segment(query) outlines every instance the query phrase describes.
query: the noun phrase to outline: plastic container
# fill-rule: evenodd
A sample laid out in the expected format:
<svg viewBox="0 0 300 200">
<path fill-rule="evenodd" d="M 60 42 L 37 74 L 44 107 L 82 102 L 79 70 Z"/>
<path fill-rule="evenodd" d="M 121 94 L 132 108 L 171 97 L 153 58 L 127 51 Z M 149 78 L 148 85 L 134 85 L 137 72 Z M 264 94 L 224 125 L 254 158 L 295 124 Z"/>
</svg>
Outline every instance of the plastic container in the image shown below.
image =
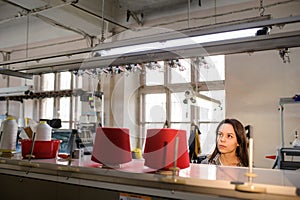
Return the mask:
<svg viewBox="0 0 300 200">
<path fill-rule="evenodd" d="M 7 117 L 7 119 L 2 122 L 1 127 L 1 136 L 0 147 L 1 151 L 14 151 L 16 148 L 16 144 L 18 129 L 18 125 L 16 121 L 13 117 Z"/>
<path fill-rule="evenodd" d="M 34 145 L 33 154 L 35 157 L 33 158 L 54 158 L 57 156 L 59 148 L 60 142 L 60 140 L 52 140 L 50 141 L 35 141 Z M 25 158 L 27 157 L 25 156 L 30 154 L 30 153 L 32 142 L 32 140 L 30 139 L 24 139 L 22 140 L 21 141 L 22 157 Z"/>
<path fill-rule="evenodd" d="M 52 136 L 51 132 L 52 128 L 45 122 L 47 121 L 39 121 L 41 122 L 37 125 L 36 130 L 36 139 L 34 140 L 39 141 L 51 141 L 51 134 Z"/>
</svg>

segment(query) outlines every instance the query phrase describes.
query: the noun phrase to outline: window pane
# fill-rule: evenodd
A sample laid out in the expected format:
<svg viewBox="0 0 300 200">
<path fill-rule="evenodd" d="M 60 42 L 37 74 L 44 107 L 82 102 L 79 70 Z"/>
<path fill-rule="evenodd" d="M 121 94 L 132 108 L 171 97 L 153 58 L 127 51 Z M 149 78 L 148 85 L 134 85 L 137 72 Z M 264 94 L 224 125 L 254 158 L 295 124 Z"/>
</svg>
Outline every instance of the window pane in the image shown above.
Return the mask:
<svg viewBox="0 0 300 200">
<path fill-rule="evenodd" d="M 224 80 L 225 78 L 225 56 L 223 55 L 220 55 L 216 56 L 211 56 L 207 57 L 199 58 L 199 65 L 198 69 L 200 69 L 200 80 L 198 81 L 205 81 Z"/>
<path fill-rule="evenodd" d="M 68 121 L 70 120 L 69 116 L 70 118 L 70 97 L 63 97 L 61 98 L 60 99 L 60 117 L 62 121 Z"/>
<path fill-rule="evenodd" d="M 223 90 L 217 90 L 213 91 L 204 91 L 199 93 L 213 99 L 218 100 L 221 102 L 221 105 L 220 105 L 216 103 L 201 99 L 202 98 L 197 98 L 197 106 L 201 107 L 200 108 L 200 121 L 220 121 L 224 119 L 225 115 L 225 91 Z"/>
<path fill-rule="evenodd" d="M 184 130 L 186 131 L 186 135 L 187 147 L 189 147 L 188 141 L 189 143 L 190 129 L 190 124 L 188 123 L 177 123 L 175 124 L 171 124 L 171 128 L 177 129 Z"/>
<path fill-rule="evenodd" d="M 165 111 L 166 105 L 166 94 L 149 94 L 145 95 L 145 118 L 146 122 L 165 122 L 166 118 L 166 109 Z"/>
<path fill-rule="evenodd" d="M 189 136 L 190 126 L 191 126 L 190 123 L 173 123 L 172 125 L 171 123 L 171 128 L 177 129 L 186 130 L 187 134 L 187 141 Z"/>
<path fill-rule="evenodd" d="M 200 138 L 200 142 L 202 153 L 200 154 L 204 155 L 211 154 L 213 151 L 215 147 L 216 133 L 215 133 L 218 123 L 200 123 L 200 131 L 201 133 Z"/>
<path fill-rule="evenodd" d="M 171 128 L 177 129 L 184 130 L 186 131 L 186 135 L 187 149 L 189 148 L 189 144 L 187 143 L 189 143 L 190 129 L 190 124 L 188 123 L 177 123 L 175 124 L 171 124 Z"/>
<path fill-rule="evenodd" d="M 221 105 L 198 98 L 197 99 L 197 106 L 199 106 L 200 110 L 199 116 L 200 122 L 200 133 L 201 131 L 200 139 L 201 143 L 202 153 L 204 155 L 212 153 L 213 150 L 215 146 L 215 141 L 216 137 L 215 133 L 218 123 L 225 118 L 225 92 L 224 90 L 221 90 L 217 91 L 204 91 L 199 93 L 201 94 L 210 97 L 221 102 Z"/>
<path fill-rule="evenodd" d="M 63 90 L 70 89 L 71 77 L 71 72 L 61 72 L 60 75 L 61 73 L 60 82 L 60 90 Z"/>
<path fill-rule="evenodd" d="M 146 63 L 146 85 L 163 85 L 164 83 L 164 73 L 165 69 L 163 60 L 156 63 L 158 64 L 152 63 L 148 65 Z M 155 65 L 157 66 L 154 66 Z"/>
<path fill-rule="evenodd" d="M 61 125 L 62 125 L 61 129 L 69 129 L 69 122 L 62 122 Z"/>
<path fill-rule="evenodd" d="M 75 77 L 75 81 L 74 85 L 75 83 L 74 88 L 76 89 L 84 87 L 83 86 L 82 81 L 83 83 L 83 79 L 82 76 L 77 76 Z"/>
<path fill-rule="evenodd" d="M 73 113 L 74 111 L 73 118 L 74 116 L 73 121 L 78 121 L 81 115 L 81 110 L 83 109 L 82 106 L 82 102 L 80 101 L 80 97 L 76 97 L 74 98 L 76 102 L 74 106 L 73 107 Z M 77 109 L 74 107 L 77 106 Z"/>
<path fill-rule="evenodd" d="M 152 128 L 163 128 L 164 127 L 164 123 L 153 123 L 149 124 L 146 124 L 145 126 L 145 130 Z"/>
<path fill-rule="evenodd" d="M 180 67 L 177 66 L 176 68 L 171 68 L 170 72 L 170 83 L 186 83 L 191 81 L 191 77 L 190 72 L 191 74 L 190 60 L 188 59 L 179 59 L 179 61 Z"/>
<path fill-rule="evenodd" d="M 54 90 L 54 81 L 55 77 L 54 73 L 47 73 L 49 74 L 44 74 L 42 75 L 43 81 L 42 89 L 43 91 L 47 91 Z"/>
<path fill-rule="evenodd" d="M 190 103 L 184 104 L 183 101 L 185 98 L 184 92 L 179 92 L 181 93 L 172 93 L 171 96 L 171 122 L 189 122 L 190 120 Z"/>
<path fill-rule="evenodd" d="M 42 99 L 42 116 L 39 118 L 48 119 L 53 119 L 54 102 L 54 98 L 44 98 L 46 99 Z"/>
</svg>

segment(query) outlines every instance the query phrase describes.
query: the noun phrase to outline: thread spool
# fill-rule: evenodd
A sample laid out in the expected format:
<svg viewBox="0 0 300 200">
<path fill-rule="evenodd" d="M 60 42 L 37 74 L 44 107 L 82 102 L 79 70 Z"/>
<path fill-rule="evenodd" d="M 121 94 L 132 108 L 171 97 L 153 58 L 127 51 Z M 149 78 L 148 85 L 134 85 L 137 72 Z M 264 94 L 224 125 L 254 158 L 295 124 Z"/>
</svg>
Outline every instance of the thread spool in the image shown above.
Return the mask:
<svg viewBox="0 0 300 200">
<path fill-rule="evenodd" d="M 188 147 L 187 149 L 186 130 L 173 129 L 169 128 L 158 129 L 154 128 L 147 130 L 147 136 L 145 146 L 144 155 L 145 161 L 145 165 L 153 169 L 160 170 L 166 170 L 173 169 L 177 168 L 182 169 L 186 168 L 190 166 L 189 162 Z M 176 144 L 176 137 L 180 142 Z"/>
<path fill-rule="evenodd" d="M 41 122 L 37 125 L 36 132 L 36 140 L 39 141 L 51 141 L 51 130 L 52 130 L 50 126 L 45 122 L 47 121 L 39 121 Z"/>
<path fill-rule="evenodd" d="M 96 130 L 96 134 L 91 160 L 96 162 L 101 163 L 106 166 L 114 168 L 119 168 L 121 164 L 129 162 L 132 160 L 132 157 L 130 149 L 130 136 L 128 128 L 122 128 L 102 127 L 98 127 Z"/>
<path fill-rule="evenodd" d="M 2 122 L 1 127 L 1 135 L 0 148 L 2 152 L 8 151 L 7 152 L 15 151 L 16 149 L 16 142 L 18 129 L 18 125 L 16 121 L 13 117 L 7 117 L 7 119 Z"/>
</svg>

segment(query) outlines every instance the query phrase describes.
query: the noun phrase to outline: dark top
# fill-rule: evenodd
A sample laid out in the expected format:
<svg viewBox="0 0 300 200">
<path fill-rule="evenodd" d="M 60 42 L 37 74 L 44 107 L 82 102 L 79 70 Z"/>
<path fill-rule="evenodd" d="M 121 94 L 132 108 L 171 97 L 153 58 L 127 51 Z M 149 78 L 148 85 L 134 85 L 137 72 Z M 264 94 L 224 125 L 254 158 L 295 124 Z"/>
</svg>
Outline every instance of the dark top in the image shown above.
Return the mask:
<svg viewBox="0 0 300 200">
<path fill-rule="evenodd" d="M 222 163 L 221 163 L 219 158 L 220 156 L 220 154 L 218 154 L 211 160 L 213 161 L 209 161 L 210 157 L 209 155 L 206 159 L 205 158 L 202 162 L 201 160 L 201 164 L 205 164 L 216 165 L 222 165 Z M 237 165 L 237 166 L 242 167 L 243 167 L 242 163 L 240 161 Z"/>
</svg>

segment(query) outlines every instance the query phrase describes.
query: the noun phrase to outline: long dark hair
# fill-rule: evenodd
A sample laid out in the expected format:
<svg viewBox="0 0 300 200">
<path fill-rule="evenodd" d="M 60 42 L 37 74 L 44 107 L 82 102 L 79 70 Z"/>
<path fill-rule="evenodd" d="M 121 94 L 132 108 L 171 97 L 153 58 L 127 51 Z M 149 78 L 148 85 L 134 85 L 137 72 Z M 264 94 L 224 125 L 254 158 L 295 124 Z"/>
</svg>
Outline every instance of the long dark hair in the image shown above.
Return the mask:
<svg viewBox="0 0 300 200">
<path fill-rule="evenodd" d="M 249 165 L 249 160 L 247 147 L 247 143 L 245 129 L 241 122 L 235 119 L 224 119 L 224 120 L 220 122 L 216 130 L 216 143 L 217 145 L 217 138 L 219 129 L 222 124 L 230 124 L 232 125 L 235 132 L 236 133 L 237 141 L 239 145 L 236 150 L 236 155 L 239 159 L 242 166 L 248 167 Z M 209 159 L 209 162 L 213 162 L 212 161 L 217 154 L 220 153 L 216 145 L 215 149 Z"/>
</svg>

